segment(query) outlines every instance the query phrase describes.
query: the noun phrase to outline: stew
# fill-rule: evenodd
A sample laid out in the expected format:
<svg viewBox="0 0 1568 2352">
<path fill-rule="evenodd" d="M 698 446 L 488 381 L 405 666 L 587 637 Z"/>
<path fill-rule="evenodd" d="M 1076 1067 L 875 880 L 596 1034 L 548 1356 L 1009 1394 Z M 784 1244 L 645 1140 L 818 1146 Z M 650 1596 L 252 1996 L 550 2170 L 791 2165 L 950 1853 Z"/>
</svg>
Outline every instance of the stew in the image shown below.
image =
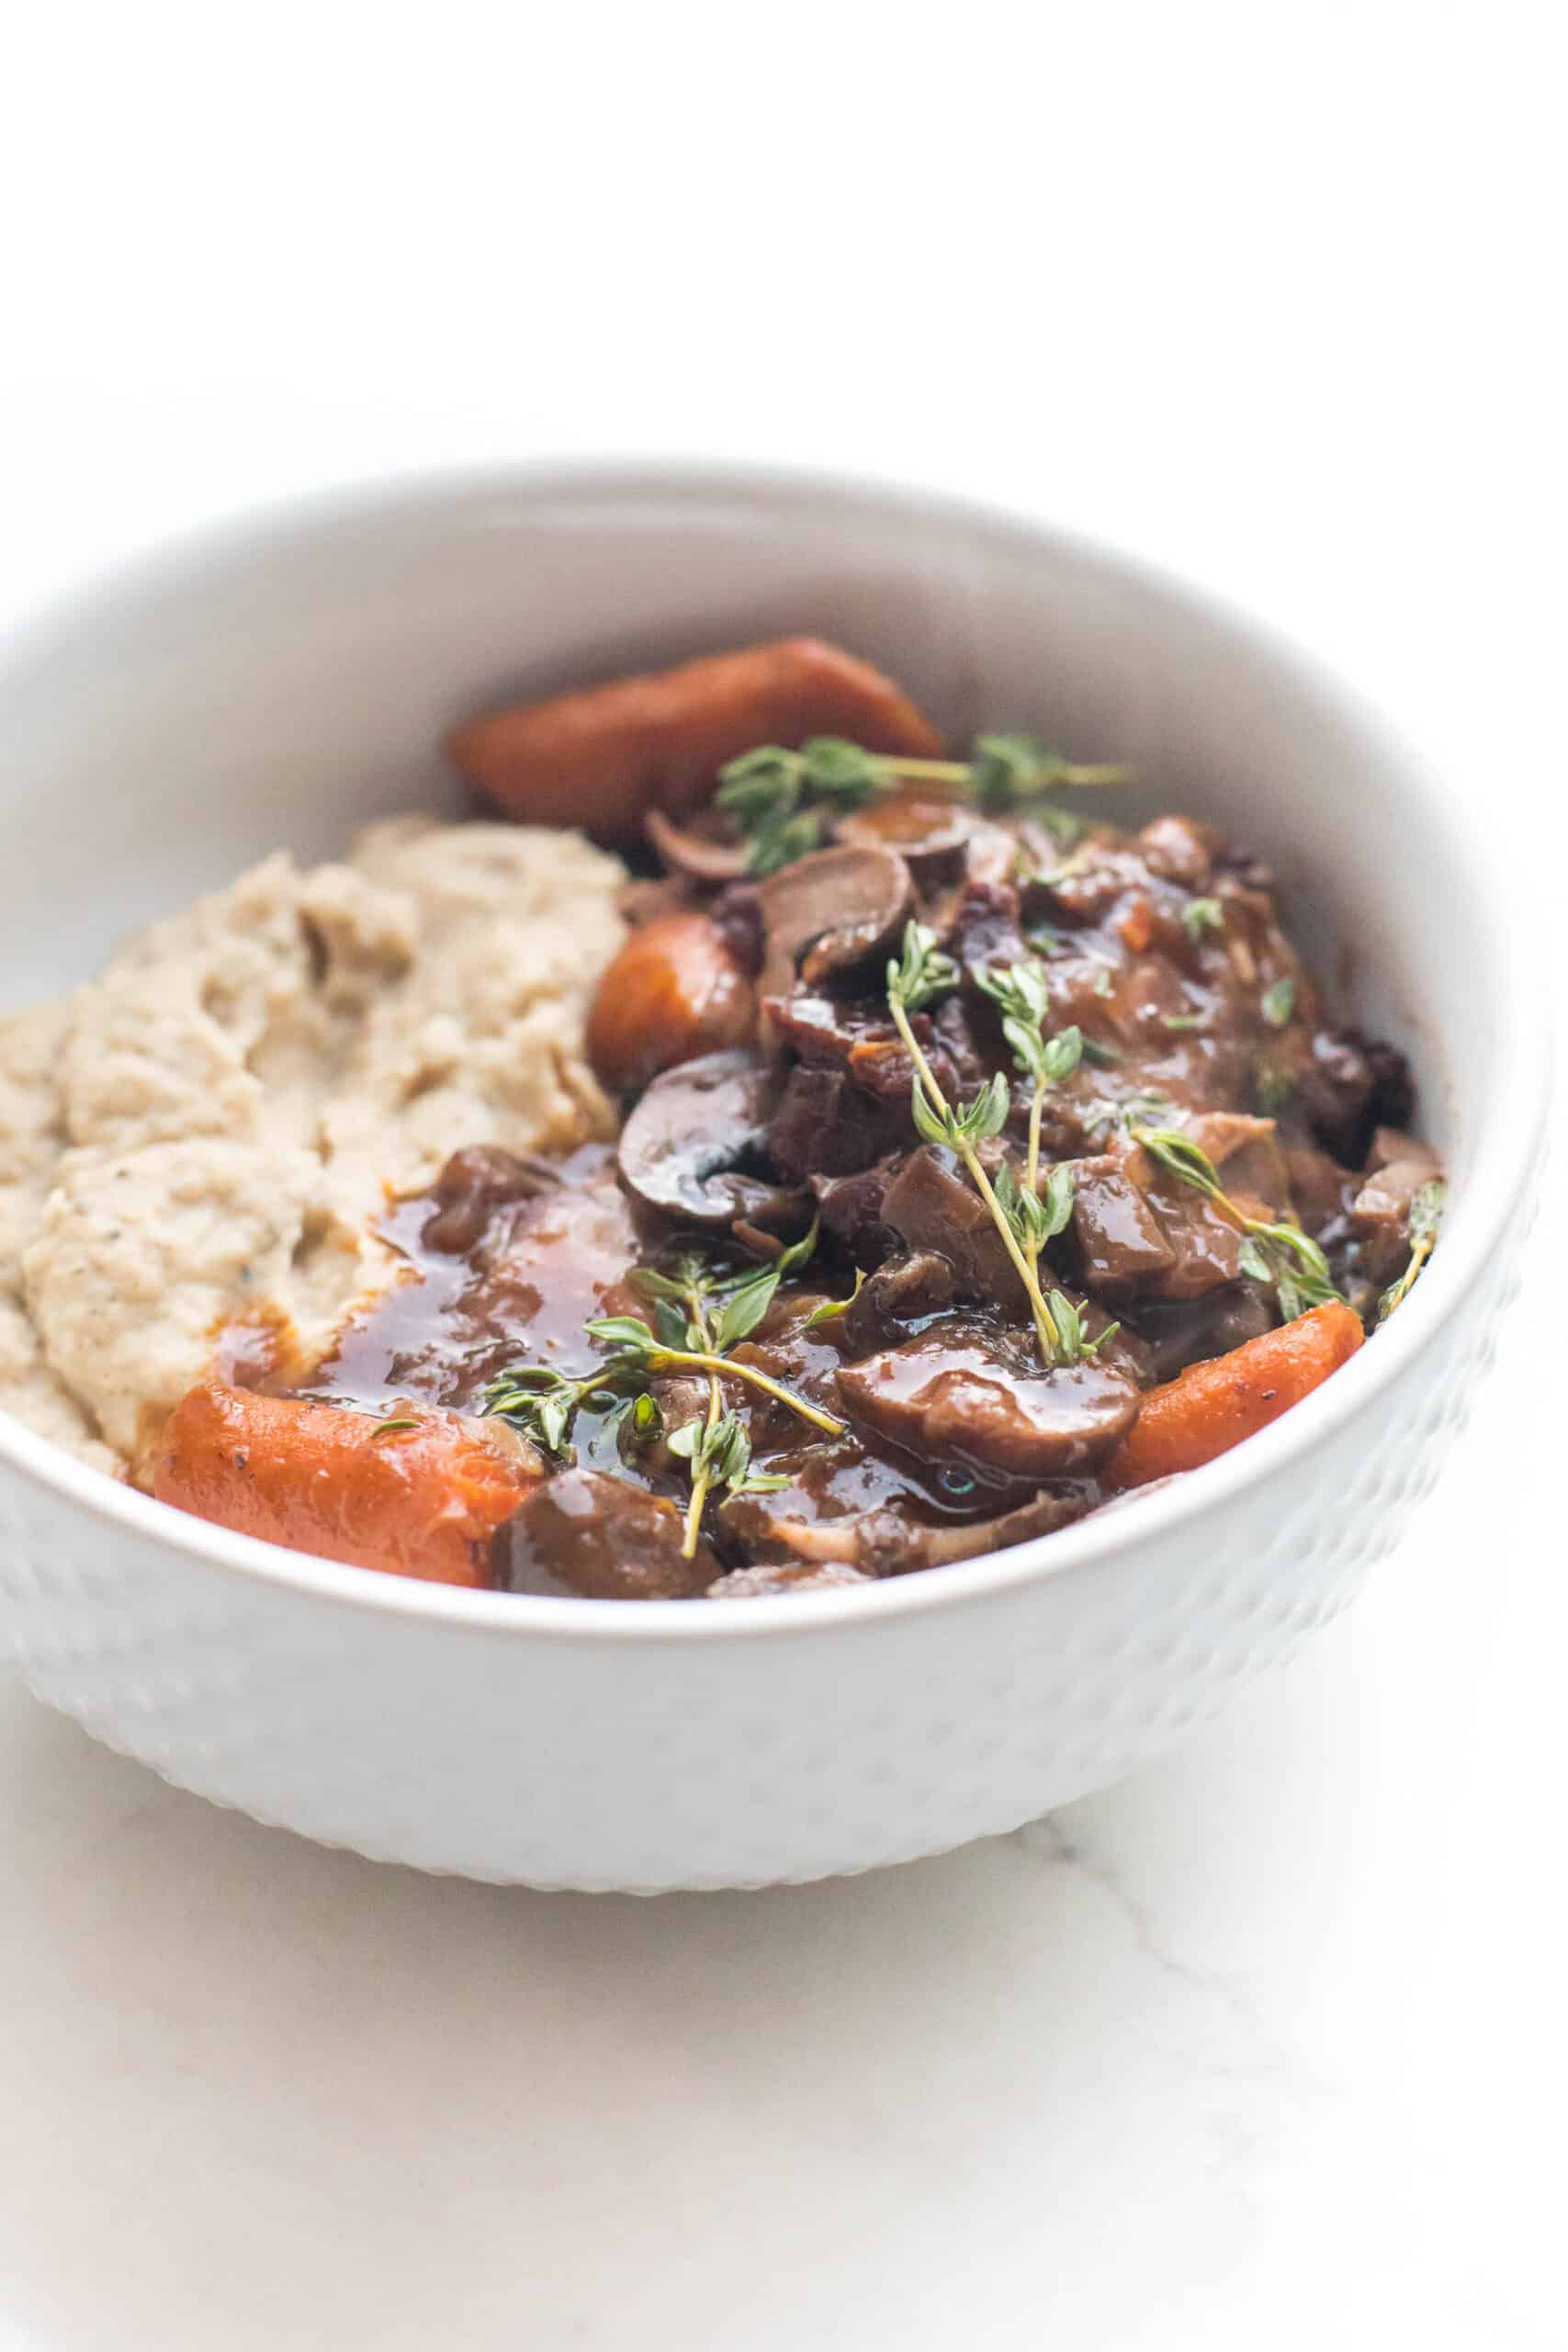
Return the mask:
<svg viewBox="0 0 1568 2352">
<path fill-rule="evenodd" d="M 452 753 L 479 792 L 519 820 L 576 821 L 643 857 L 624 898 L 629 933 L 601 982 L 587 1030 L 592 1063 L 623 1112 L 618 1138 L 549 1162 L 488 1145 L 456 1149 L 432 1193 L 389 1204 L 384 1227 L 405 1276 L 346 1325 L 325 1358 L 304 1366 L 234 1353 L 173 1416 L 157 1458 L 155 1492 L 216 1521 L 338 1560 L 468 1585 L 622 1599 L 719 1597 L 848 1586 L 960 1561 L 1063 1528 L 1133 1488 L 1196 1468 L 1276 1419 L 1334 1373 L 1407 1295 L 1436 1239 L 1444 1193 L 1438 1159 L 1414 1133 L 1412 1077 L 1397 1050 L 1335 1020 L 1283 929 L 1268 866 L 1197 818 L 1170 813 L 1132 831 L 1113 822 L 1122 769 L 1070 763 L 1024 736 L 988 735 L 954 759 L 897 686 L 833 648 L 797 639 L 479 718 L 454 736 Z"/>
</svg>

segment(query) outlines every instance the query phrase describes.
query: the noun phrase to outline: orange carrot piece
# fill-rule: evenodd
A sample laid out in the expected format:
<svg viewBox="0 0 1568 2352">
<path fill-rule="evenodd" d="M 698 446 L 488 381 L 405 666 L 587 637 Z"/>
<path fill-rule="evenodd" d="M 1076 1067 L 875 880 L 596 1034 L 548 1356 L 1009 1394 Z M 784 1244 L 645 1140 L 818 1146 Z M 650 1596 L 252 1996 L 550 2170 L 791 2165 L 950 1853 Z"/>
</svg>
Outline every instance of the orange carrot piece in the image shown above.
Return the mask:
<svg viewBox="0 0 1568 2352">
<path fill-rule="evenodd" d="M 154 1464 L 153 1494 L 160 1499 L 232 1530 L 339 1562 L 460 1586 L 490 1585 L 489 1540 L 531 1492 L 539 1475 L 456 1413 L 399 1407 L 397 1419 L 412 1418 L 413 1428 L 389 1430 L 376 1417 L 325 1405 L 262 1396 L 212 1379 L 189 1391 L 166 1424 Z"/>
<path fill-rule="evenodd" d="M 1193 1364 L 1173 1381 L 1145 1394 L 1136 1421 L 1110 1460 L 1103 1474 L 1110 1485 L 1125 1488 L 1201 1466 L 1273 1421 L 1337 1369 L 1363 1343 L 1360 1319 L 1345 1305 L 1331 1302 L 1218 1358 Z"/>
<path fill-rule="evenodd" d="M 649 806 L 681 816 L 710 797 L 719 768 L 743 752 L 768 742 L 794 748 L 817 734 L 843 734 L 874 752 L 939 756 L 942 740 L 908 695 L 874 667 L 819 639 L 795 638 L 698 659 L 664 673 L 629 676 L 542 701 L 490 710 L 458 726 L 446 749 L 464 777 L 508 814 L 525 821 L 581 826 L 611 842 L 636 842 Z"/>
</svg>

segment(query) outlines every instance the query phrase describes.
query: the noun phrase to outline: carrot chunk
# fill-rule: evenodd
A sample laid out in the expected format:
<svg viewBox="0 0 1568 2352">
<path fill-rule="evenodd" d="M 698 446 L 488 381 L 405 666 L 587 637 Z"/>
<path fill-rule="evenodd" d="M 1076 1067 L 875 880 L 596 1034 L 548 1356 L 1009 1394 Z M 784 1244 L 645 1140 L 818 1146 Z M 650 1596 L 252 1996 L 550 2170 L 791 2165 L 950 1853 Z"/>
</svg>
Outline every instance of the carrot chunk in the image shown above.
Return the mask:
<svg viewBox="0 0 1568 2352">
<path fill-rule="evenodd" d="M 479 1587 L 490 1585 L 489 1541 L 531 1493 L 538 1476 L 522 1453 L 512 1459 L 503 1446 L 456 1414 L 410 1408 L 412 1428 L 389 1428 L 375 1417 L 322 1404 L 265 1396 L 213 1380 L 190 1390 L 166 1424 L 155 1461 L 152 1490 L 158 1498 L 230 1529 L 335 1561 L 449 1584 Z"/>
<path fill-rule="evenodd" d="M 1273 1421 L 1337 1369 L 1363 1343 L 1360 1319 L 1346 1306 L 1331 1302 L 1218 1358 L 1191 1365 L 1174 1380 L 1144 1395 L 1136 1422 L 1111 1458 L 1104 1474 L 1110 1485 L 1125 1488 L 1201 1466 Z"/>
<path fill-rule="evenodd" d="M 933 728 L 904 693 L 877 670 L 821 639 L 795 638 L 694 660 L 667 672 L 626 677 L 592 688 L 484 713 L 458 727 L 448 740 L 448 752 L 465 778 L 508 814 L 525 821 L 582 827 L 613 842 L 636 842 L 650 806 L 681 816 L 707 799 L 720 767 L 743 752 L 770 741 L 793 749 L 816 734 L 842 734 L 875 752 L 934 757 L 942 746 Z"/>
</svg>

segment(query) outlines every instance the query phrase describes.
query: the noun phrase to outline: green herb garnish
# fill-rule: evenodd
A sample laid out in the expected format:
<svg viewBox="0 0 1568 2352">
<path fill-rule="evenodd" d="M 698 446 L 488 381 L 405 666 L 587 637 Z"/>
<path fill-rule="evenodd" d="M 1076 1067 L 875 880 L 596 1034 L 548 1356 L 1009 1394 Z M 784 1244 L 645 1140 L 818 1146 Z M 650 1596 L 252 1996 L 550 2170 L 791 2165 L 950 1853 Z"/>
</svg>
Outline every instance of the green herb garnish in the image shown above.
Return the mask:
<svg viewBox="0 0 1568 2352">
<path fill-rule="evenodd" d="M 953 762 L 874 753 L 845 739 L 816 736 L 794 752 L 776 745 L 761 746 L 730 762 L 721 770 L 716 804 L 732 815 L 748 840 L 750 869 L 766 875 L 821 844 L 831 819 L 909 783 L 924 785 L 992 810 L 1033 804 L 1050 789 L 1127 782 L 1131 772 L 1122 766 L 1074 764 L 1026 735 L 987 735 L 976 738 L 971 761 Z M 1034 811 L 1060 840 L 1060 822 L 1078 831 L 1078 820 L 1040 800 Z"/>
<path fill-rule="evenodd" d="M 806 1238 L 785 1249 L 767 1266 L 737 1273 L 718 1272 L 695 1251 L 682 1256 L 668 1274 L 652 1268 L 638 1268 L 627 1278 L 631 1287 L 651 1302 L 658 1340 L 705 1360 L 708 1370 L 708 1406 L 705 1422 L 687 1425 L 701 1434 L 682 1445 L 681 1430 L 668 1441 L 671 1451 L 691 1460 L 693 1486 L 685 1523 L 683 1556 L 694 1555 L 705 1498 L 712 1487 L 734 1484 L 722 1465 L 734 1458 L 735 1437 L 717 1434 L 732 1424 L 750 1460 L 749 1443 L 733 1415 L 723 1414 L 719 1361 L 756 1329 L 765 1317 L 784 1277 L 808 1261 L 815 1250 L 819 1226 L 815 1220 Z M 780 1390 L 796 1411 L 828 1425 L 827 1419 Z M 590 1324 L 587 1328 L 594 1336 L 608 1337 L 607 1326 Z M 731 1364 L 730 1370 L 746 1377 L 750 1368 Z"/>
<path fill-rule="evenodd" d="M 509 1371 L 489 1385 L 480 1400 L 479 1412 L 505 1419 L 549 1453 L 564 1455 L 572 1418 L 585 1397 L 627 1382 L 677 1370 L 706 1373 L 710 1384 L 707 1421 L 689 1426 L 711 1431 L 724 1420 L 721 1383 L 732 1377 L 766 1395 L 831 1436 L 840 1435 L 845 1424 L 802 1399 L 754 1366 L 735 1362 L 727 1353 L 759 1327 L 784 1277 L 806 1262 L 815 1250 L 818 1227 L 762 1269 L 721 1272 L 695 1251 L 677 1260 L 668 1273 L 654 1268 L 636 1268 L 627 1281 L 649 1304 L 657 1329 L 634 1317 L 594 1318 L 582 1327 L 589 1337 L 615 1351 L 609 1362 L 582 1380 L 573 1381 L 546 1366 L 525 1366 Z M 705 1498 L 733 1453 L 716 1453 L 716 1438 L 694 1463 L 693 1502 L 687 1513 L 685 1556 L 694 1554 Z M 634 1442 L 649 1442 L 662 1426 L 656 1400 L 643 1394 L 629 1403 L 629 1433 Z M 672 1451 L 689 1453 L 669 1439 Z"/>
<path fill-rule="evenodd" d="M 1343 1299 L 1331 1279 L 1327 1261 L 1319 1244 L 1293 1223 L 1272 1223 L 1249 1217 L 1225 1194 L 1212 1159 L 1193 1139 L 1172 1128 L 1154 1129 L 1136 1125 L 1129 1130 L 1133 1140 L 1183 1182 L 1202 1193 L 1232 1227 L 1245 1237 L 1237 1259 L 1243 1273 L 1276 1292 L 1281 1316 L 1289 1322 L 1316 1306 Z"/>
<path fill-rule="evenodd" d="M 708 1495 L 717 1489 L 738 1494 L 776 1491 L 789 1487 L 788 1477 L 752 1470 L 750 1442 L 739 1419 L 728 1411 L 714 1421 L 691 1421 L 674 1431 L 667 1441 L 669 1453 L 690 1462 L 693 1490 L 686 1515 L 682 1556 L 694 1555 L 703 1511 Z"/>
<path fill-rule="evenodd" d="M 866 1279 L 863 1269 L 857 1269 L 852 1290 L 849 1297 L 840 1300 L 824 1301 L 808 1315 L 803 1328 L 809 1330 L 841 1317 L 858 1297 Z"/>
<path fill-rule="evenodd" d="M 1224 922 L 1224 910 L 1222 902 L 1213 897 L 1192 899 L 1182 910 L 1181 920 L 1189 939 L 1196 945 L 1206 932 L 1223 930 Z"/>
<path fill-rule="evenodd" d="M 1382 1295 L 1378 1317 L 1380 1326 L 1404 1302 L 1431 1253 L 1439 1231 L 1446 1204 L 1446 1184 L 1440 1177 L 1424 1181 L 1412 1196 L 1409 1222 L 1410 1256 L 1405 1268 L 1394 1283 Z"/>
<path fill-rule="evenodd" d="M 1103 1098 L 1096 1102 L 1084 1115 L 1083 1125 L 1091 1135 L 1113 1125 L 1128 1133 L 1134 1125 L 1173 1125 L 1187 1114 L 1164 1093 L 1154 1090 L 1139 1090 L 1117 1100 Z"/>
<path fill-rule="evenodd" d="M 1052 1224 L 1040 1196 L 1041 1127 L 1044 1100 L 1049 1088 L 1071 1076 L 1083 1057 L 1084 1040 L 1079 1027 L 1070 1024 L 1048 1038 L 1044 1031 L 1049 1010 L 1049 983 L 1042 965 L 1021 962 L 976 975 L 977 985 L 999 1008 L 1003 1034 L 1019 1072 L 1032 1081 L 1024 1182 L 1011 1181 L 1011 1196 L 999 1195 L 1035 1280 L 1043 1243 L 1062 1229 L 1071 1210 L 1072 1179 L 1066 1172 L 1066 1205 L 1058 1222 Z"/>
<path fill-rule="evenodd" d="M 998 1072 L 966 1106 L 955 1110 L 946 1099 L 914 1034 L 908 1015 L 956 984 L 956 968 L 950 959 L 936 954 L 934 933 L 927 927 L 912 922 L 906 928 L 901 955 L 887 965 L 887 1001 L 899 1036 L 915 1068 L 910 1110 L 918 1132 L 929 1142 L 946 1145 L 957 1154 L 992 1218 L 1028 1297 L 1043 1360 L 1048 1367 L 1079 1361 L 1069 1350 L 1071 1339 L 1055 1320 L 1017 1228 L 978 1157 L 976 1144 L 1000 1132 L 1008 1117 L 1010 1097 L 1006 1079 Z"/>
</svg>

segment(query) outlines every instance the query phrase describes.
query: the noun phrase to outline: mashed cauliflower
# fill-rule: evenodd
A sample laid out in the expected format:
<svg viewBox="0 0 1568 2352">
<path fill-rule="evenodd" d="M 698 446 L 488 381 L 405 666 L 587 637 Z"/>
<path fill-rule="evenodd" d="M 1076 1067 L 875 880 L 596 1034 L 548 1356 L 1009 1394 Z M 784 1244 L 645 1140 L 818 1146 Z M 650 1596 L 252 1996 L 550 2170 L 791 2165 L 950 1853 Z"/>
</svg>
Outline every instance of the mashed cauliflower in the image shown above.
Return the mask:
<svg viewBox="0 0 1568 2352">
<path fill-rule="evenodd" d="M 592 987 L 620 943 L 619 865 L 573 833 L 411 818 L 376 824 L 358 838 L 345 862 L 301 872 L 282 854 L 118 949 L 101 976 L 65 1002 L 0 1020 L 0 1407 L 101 1469 L 135 1478 L 166 1414 L 211 1363 L 217 1334 L 236 1316 L 288 1317 L 307 1355 L 322 1348 L 348 1305 L 390 1281 L 397 1262 L 373 1227 L 388 1193 L 421 1189 L 459 1145 L 493 1142 L 528 1149 L 558 1149 L 614 1131 L 610 1109 L 583 1058 L 582 1029 Z"/>
</svg>

